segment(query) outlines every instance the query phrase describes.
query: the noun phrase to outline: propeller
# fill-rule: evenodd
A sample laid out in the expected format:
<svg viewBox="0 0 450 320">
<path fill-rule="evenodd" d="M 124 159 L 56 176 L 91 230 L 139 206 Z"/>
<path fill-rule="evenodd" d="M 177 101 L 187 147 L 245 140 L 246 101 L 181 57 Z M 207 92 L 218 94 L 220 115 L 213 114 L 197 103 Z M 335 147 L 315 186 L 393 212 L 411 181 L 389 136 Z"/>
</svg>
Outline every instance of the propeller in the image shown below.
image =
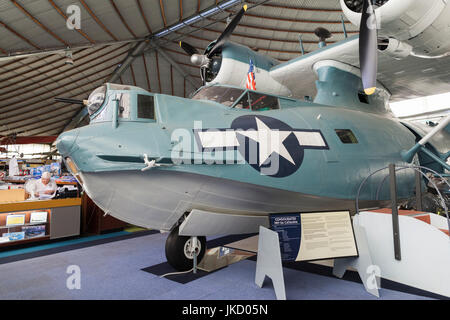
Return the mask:
<svg viewBox="0 0 450 320">
<path fill-rule="evenodd" d="M 377 83 L 378 53 L 378 37 L 375 11 L 373 6 L 371 0 L 364 0 L 363 3 L 362 13 L 360 27 L 359 50 L 360 60 L 360 65 L 362 80 L 364 91 L 367 95 L 371 95 L 375 92 Z"/>
<path fill-rule="evenodd" d="M 181 41 L 179 43 L 180 47 L 189 55 L 191 56 L 191 62 L 196 65 L 200 66 L 201 70 L 201 77 L 204 86 L 206 83 L 206 76 L 207 70 L 211 63 L 211 59 L 217 51 L 221 49 L 236 28 L 247 9 L 247 5 L 244 5 L 234 18 L 230 21 L 225 29 L 222 33 L 205 51 L 204 54 L 199 54 L 196 48 L 189 44 L 185 42 Z"/>
<path fill-rule="evenodd" d="M 198 50 L 196 48 L 189 44 L 185 42 L 180 41 L 179 44 L 182 49 L 189 55 L 191 56 L 195 54 L 198 54 Z"/>
<path fill-rule="evenodd" d="M 207 54 L 208 58 L 214 55 L 215 52 L 222 47 L 231 35 L 239 23 L 245 13 L 247 9 L 247 5 L 244 5 L 238 13 L 231 21 L 227 26 L 226 28 L 216 41 L 214 45 L 211 50 Z"/>
</svg>

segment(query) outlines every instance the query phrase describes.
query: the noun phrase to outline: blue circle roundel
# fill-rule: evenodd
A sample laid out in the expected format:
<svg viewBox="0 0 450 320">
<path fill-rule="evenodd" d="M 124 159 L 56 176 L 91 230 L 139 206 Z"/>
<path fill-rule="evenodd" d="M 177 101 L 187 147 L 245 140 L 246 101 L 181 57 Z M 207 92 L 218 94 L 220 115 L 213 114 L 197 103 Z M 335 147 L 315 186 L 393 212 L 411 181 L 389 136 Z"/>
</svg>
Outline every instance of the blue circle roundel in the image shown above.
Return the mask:
<svg viewBox="0 0 450 320">
<path fill-rule="evenodd" d="M 235 119 L 230 126 L 236 133 L 236 137 L 239 143 L 238 150 L 248 164 L 263 175 L 280 178 L 289 176 L 296 172 L 302 164 L 304 157 L 304 148 L 300 145 L 299 140 L 296 134 L 296 130 L 280 120 L 271 117 L 263 116 L 246 115 Z"/>
</svg>

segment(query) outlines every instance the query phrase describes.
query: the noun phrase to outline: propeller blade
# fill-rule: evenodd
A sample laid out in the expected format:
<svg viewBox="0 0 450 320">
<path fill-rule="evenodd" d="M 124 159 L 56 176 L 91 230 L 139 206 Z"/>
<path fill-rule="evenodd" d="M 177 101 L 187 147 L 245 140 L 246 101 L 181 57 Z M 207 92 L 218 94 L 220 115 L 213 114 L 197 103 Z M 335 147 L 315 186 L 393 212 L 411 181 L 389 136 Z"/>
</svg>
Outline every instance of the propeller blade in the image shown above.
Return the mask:
<svg viewBox="0 0 450 320">
<path fill-rule="evenodd" d="M 186 42 L 180 41 L 179 44 L 182 49 L 190 56 L 194 55 L 195 54 L 199 54 L 198 50 L 194 47 Z"/>
<path fill-rule="evenodd" d="M 206 84 L 206 67 L 201 67 L 201 73 L 202 85 L 205 86 Z"/>
<path fill-rule="evenodd" d="M 377 38 L 377 26 L 375 12 L 371 0 L 364 0 L 361 20 L 360 29 L 359 47 L 360 61 L 360 66 L 364 90 L 367 95 L 370 95 L 374 93 L 376 89 L 378 60 Z"/>
<path fill-rule="evenodd" d="M 228 24 L 226 28 L 216 41 L 216 42 L 213 47 L 207 55 L 208 58 L 214 55 L 215 52 L 220 48 L 221 48 L 226 41 L 231 35 L 245 13 L 247 9 L 247 5 L 244 5 L 238 13 L 229 24 Z"/>
</svg>

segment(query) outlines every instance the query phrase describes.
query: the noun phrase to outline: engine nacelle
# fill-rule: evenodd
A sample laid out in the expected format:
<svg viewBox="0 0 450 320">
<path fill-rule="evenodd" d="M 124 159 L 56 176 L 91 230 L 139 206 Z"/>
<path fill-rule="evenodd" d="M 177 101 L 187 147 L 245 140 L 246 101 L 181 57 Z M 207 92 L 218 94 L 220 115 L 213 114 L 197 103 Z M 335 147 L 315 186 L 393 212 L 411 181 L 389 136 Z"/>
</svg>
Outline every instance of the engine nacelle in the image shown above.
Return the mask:
<svg viewBox="0 0 450 320">
<path fill-rule="evenodd" d="M 441 15 L 446 6 L 446 2 L 441 0 L 376 0 L 375 12 L 380 36 L 391 37 L 401 40 L 408 40 L 422 33 Z M 361 19 L 362 0 L 340 0 L 343 12 L 350 22 L 359 27 Z"/>
<path fill-rule="evenodd" d="M 230 85 L 240 87 L 245 89 L 249 67 L 250 60 L 252 60 L 254 67 L 256 90 L 272 94 L 286 96 L 290 96 L 291 92 L 289 89 L 273 79 L 269 74 L 270 69 L 279 63 L 275 60 L 265 55 L 256 52 L 245 46 L 235 43 L 227 42 L 218 54 L 215 55 L 210 59 L 220 61 L 215 68 L 213 63 L 211 63 L 206 75 L 207 84 L 213 84 L 217 83 Z"/>
</svg>

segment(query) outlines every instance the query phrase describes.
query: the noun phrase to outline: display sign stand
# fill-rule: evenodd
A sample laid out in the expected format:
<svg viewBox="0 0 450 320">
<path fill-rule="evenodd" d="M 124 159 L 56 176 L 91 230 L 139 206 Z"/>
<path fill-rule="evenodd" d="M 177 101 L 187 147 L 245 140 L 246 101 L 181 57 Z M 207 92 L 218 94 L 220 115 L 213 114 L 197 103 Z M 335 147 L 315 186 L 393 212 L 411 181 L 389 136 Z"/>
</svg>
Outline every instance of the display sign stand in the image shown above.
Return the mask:
<svg viewBox="0 0 450 320">
<path fill-rule="evenodd" d="M 266 276 L 271 278 L 277 300 L 286 300 L 286 296 L 283 271 L 278 233 L 262 226 L 260 226 L 259 234 L 258 247 L 255 281 L 256 285 L 262 288 Z"/>
<path fill-rule="evenodd" d="M 359 257 L 342 258 L 334 259 L 333 275 L 339 278 L 342 278 L 349 267 L 356 269 L 367 292 L 377 297 L 380 297 L 378 288 L 380 288 L 380 279 L 379 274 L 376 274 L 375 269 L 373 270 L 374 265 L 371 257 L 367 238 L 365 228 L 359 224 L 359 216 L 355 215 L 353 219 L 353 226 L 356 242 L 358 247 Z"/>
<path fill-rule="evenodd" d="M 255 284 L 262 288 L 265 277 L 271 278 L 277 300 L 286 300 L 286 296 L 279 238 L 278 233 L 264 227 L 260 226 L 256 269 Z M 367 292 L 379 298 L 380 279 L 379 274 L 376 274 L 370 253 L 365 229 L 359 224 L 358 215 L 353 218 L 353 224 L 354 234 L 358 249 L 359 257 L 335 258 L 334 261 L 333 275 L 339 278 L 343 277 L 347 269 L 351 267 L 357 271 Z"/>
</svg>

